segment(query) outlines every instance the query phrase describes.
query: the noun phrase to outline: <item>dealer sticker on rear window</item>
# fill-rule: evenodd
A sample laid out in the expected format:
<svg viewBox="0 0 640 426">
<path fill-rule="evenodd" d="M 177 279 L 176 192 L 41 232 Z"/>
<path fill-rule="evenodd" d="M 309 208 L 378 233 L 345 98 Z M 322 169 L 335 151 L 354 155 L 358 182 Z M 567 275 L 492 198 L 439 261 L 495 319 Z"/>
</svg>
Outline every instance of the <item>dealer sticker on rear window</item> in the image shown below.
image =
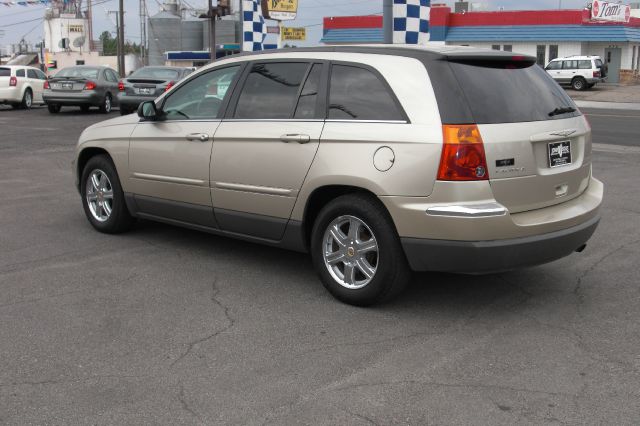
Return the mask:
<svg viewBox="0 0 640 426">
<path fill-rule="evenodd" d="M 570 141 L 563 141 L 561 142 L 554 142 L 548 144 L 548 150 L 549 164 L 550 168 L 563 166 L 568 165 L 572 163 L 571 146 Z"/>
</svg>

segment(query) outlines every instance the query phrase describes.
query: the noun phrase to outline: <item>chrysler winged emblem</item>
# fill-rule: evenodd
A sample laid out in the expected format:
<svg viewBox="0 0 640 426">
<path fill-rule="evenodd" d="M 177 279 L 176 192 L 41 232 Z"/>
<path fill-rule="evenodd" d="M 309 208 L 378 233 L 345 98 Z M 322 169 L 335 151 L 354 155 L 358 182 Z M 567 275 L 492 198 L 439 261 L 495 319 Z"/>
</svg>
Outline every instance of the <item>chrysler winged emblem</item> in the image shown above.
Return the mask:
<svg viewBox="0 0 640 426">
<path fill-rule="evenodd" d="M 577 130 L 567 130 L 563 131 L 560 131 L 552 133 L 550 134 L 556 136 L 567 137 L 575 133 L 576 133 Z"/>
</svg>

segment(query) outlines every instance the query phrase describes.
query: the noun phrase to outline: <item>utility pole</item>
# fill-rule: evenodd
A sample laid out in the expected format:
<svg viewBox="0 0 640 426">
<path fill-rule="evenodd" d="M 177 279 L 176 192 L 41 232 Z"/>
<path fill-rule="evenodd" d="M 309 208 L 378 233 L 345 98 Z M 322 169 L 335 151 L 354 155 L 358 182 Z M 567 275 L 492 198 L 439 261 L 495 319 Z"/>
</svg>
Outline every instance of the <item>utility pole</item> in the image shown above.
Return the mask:
<svg viewBox="0 0 640 426">
<path fill-rule="evenodd" d="M 87 0 L 87 11 L 88 25 L 88 29 L 89 51 L 94 51 L 93 28 L 92 5 L 92 0 Z"/>
<path fill-rule="evenodd" d="M 383 0 L 383 20 L 384 42 L 386 44 L 393 44 L 393 0 Z"/>
<path fill-rule="evenodd" d="M 139 0 L 139 6 L 140 28 L 140 41 L 141 61 L 143 66 L 147 65 L 146 54 L 147 56 L 146 47 L 146 38 L 147 40 L 146 31 L 146 4 L 145 0 Z"/>
<path fill-rule="evenodd" d="M 215 29 L 216 25 L 217 11 L 213 5 L 213 0 L 209 0 L 209 7 L 208 14 L 210 19 L 209 30 L 210 57 L 210 61 L 213 62 L 217 59 L 216 34 L 216 30 Z"/>
<path fill-rule="evenodd" d="M 124 0 L 119 0 L 119 6 L 118 23 L 119 21 L 118 30 L 118 70 L 120 77 L 125 77 L 124 45 Z"/>
</svg>

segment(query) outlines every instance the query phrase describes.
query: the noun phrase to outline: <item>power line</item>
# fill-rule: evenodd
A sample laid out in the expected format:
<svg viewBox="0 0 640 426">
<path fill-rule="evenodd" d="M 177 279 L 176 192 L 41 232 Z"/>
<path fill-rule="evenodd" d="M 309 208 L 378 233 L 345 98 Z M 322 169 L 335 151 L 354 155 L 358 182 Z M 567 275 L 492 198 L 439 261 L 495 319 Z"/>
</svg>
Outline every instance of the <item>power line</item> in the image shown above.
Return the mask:
<svg viewBox="0 0 640 426">
<path fill-rule="evenodd" d="M 13 23 L 0 26 L 0 28 L 5 28 L 19 25 L 31 22 L 39 21 L 43 21 L 45 19 L 43 18 L 34 18 L 36 19 L 27 20 Z"/>
</svg>

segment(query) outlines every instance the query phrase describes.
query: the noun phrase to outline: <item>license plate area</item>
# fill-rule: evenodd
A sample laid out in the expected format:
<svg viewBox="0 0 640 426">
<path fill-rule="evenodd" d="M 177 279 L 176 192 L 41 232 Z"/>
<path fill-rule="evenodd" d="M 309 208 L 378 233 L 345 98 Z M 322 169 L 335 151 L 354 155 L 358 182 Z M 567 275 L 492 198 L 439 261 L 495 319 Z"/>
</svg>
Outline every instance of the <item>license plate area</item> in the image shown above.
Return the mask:
<svg viewBox="0 0 640 426">
<path fill-rule="evenodd" d="M 560 167 L 570 165 L 572 164 L 572 160 L 571 141 L 561 141 L 559 142 L 553 142 L 549 143 L 547 148 L 548 152 L 549 167 L 552 168 Z"/>
<path fill-rule="evenodd" d="M 153 88 L 137 88 L 137 93 L 141 95 L 151 95 L 154 93 L 155 89 Z"/>
<path fill-rule="evenodd" d="M 61 88 L 64 90 L 72 90 L 73 88 L 73 83 L 61 83 Z"/>
</svg>

